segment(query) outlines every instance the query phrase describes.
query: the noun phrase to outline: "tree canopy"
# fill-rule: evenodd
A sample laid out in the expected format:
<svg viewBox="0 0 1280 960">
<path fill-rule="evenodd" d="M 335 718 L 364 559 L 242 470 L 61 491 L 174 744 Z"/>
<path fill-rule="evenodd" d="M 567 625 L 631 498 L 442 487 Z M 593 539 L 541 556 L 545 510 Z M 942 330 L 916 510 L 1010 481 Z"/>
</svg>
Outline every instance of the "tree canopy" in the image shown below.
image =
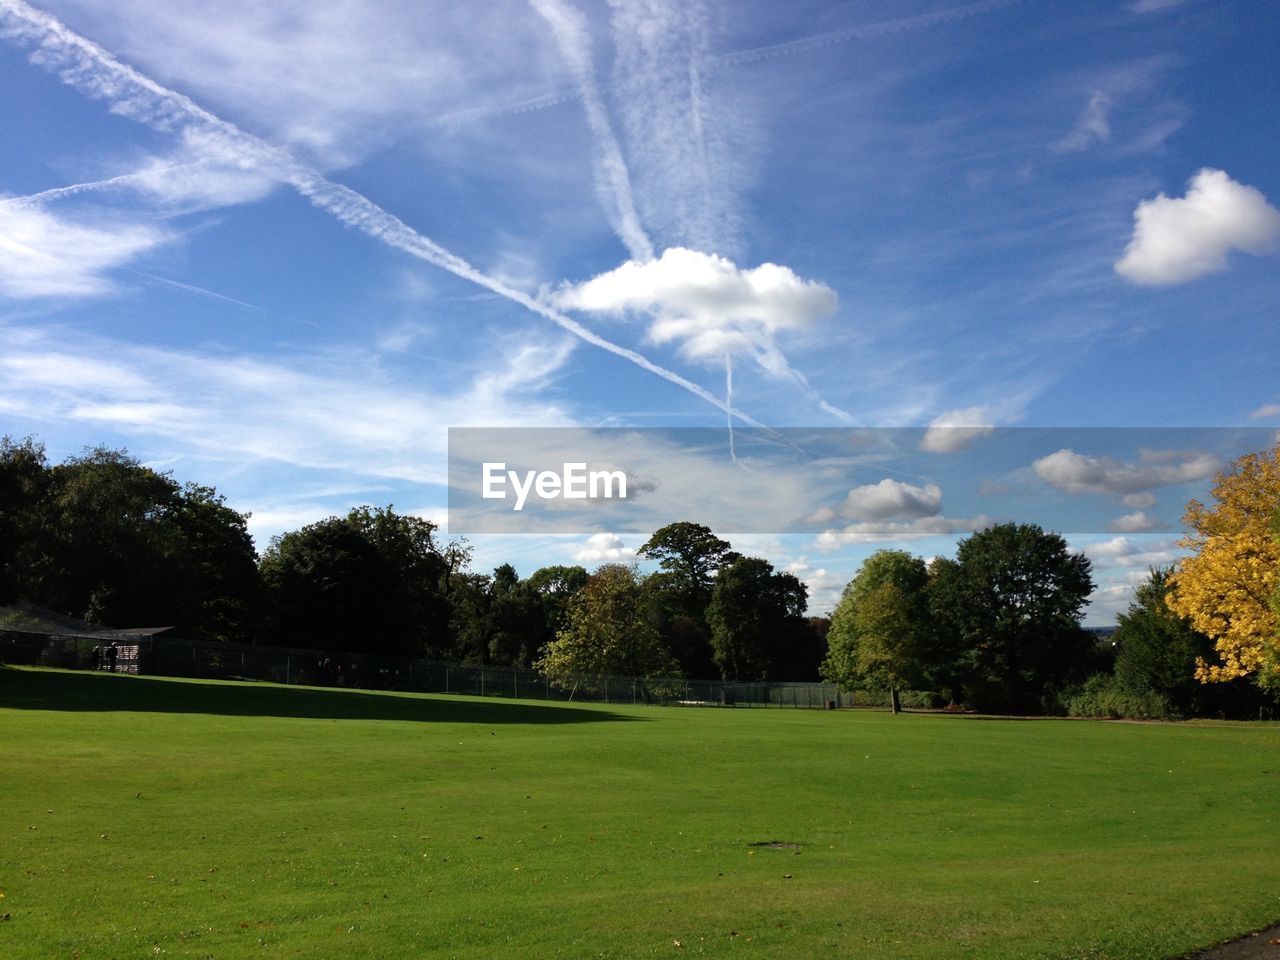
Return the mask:
<svg viewBox="0 0 1280 960">
<path fill-rule="evenodd" d="M 231 509 L 214 489 L 196 484 L 181 485 L 170 476 L 145 466 L 125 451 L 94 448 L 54 466 L 47 465 L 43 447 L 31 439 L 15 441 L 7 437 L 0 444 L 0 602 L 26 601 L 72 616 L 112 626 L 176 626 L 188 635 L 213 639 L 241 636 L 249 629 L 257 600 L 256 558 L 246 524 L 247 516 Z"/>
<path fill-rule="evenodd" d="M 1192 499 L 1183 519 L 1192 532 L 1181 542 L 1196 553 L 1181 562 L 1171 578 L 1170 608 L 1214 641 L 1216 662 L 1205 656 L 1198 661 L 1197 676 L 1204 682 L 1219 682 L 1250 676 L 1266 689 L 1280 690 L 1280 625 L 1275 598 L 1280 588 L 1280 540 L 1277 536 L 1276 519 L 1280 503 L 1280 444 L 1274 450 L 1250 454 L 1235 461 L 1230 472 L 1218 475 L 1212 492 L 1213 506 Z"/>
<path fill-rule="evenodd" d="M 1035 525 L 1006 523 L 976 533 L 959 543 L 954 564 L 941 566 L 929 601 L 936 630 L 945 637 L 955 656 L 952 673 L 962 679 L 969 700 L 986 708 L 1023 712 L 1044 709 L 1058 690 L 1085 677 L 1096 664 L 1094 638 L 1081 628 L 1084 609 L 1093 588 L 1089 558 L 1070 551 L 1064 539 Z"/>
<path fill-rule="evenodd" d="M 640 583 L 633 568 L 618 564 L 609 564 L 599 568 L 569 601 L 565 626 L 546 647 L 535 666 L 553 682 L 565 684 L 584 674 L 614 674 L 644 677 L 666 677 L 678 675 L 678 665 L 661 641 L 661 637 L 644 616 Z"/>
<path fill-rule="evenodd" d="M 805 586 L 791 573 L 777 573 L 768 561 L 752 557 L 738 557 L 718 571 L 706 617 L 710 629 L 713 659 L 725 680 L 756 681 L 776 676 L 776 666 L 785 655 L 785 647 L 808 627 L 803 620 L 807 594 Z"/>
<path fill-rule="evenodd" d="M 847 688 L 861 684 L 890 691 L 892 707 L 898 709 L 898 691 L 925 679 L 924 643 L 929 629 L 927 590 L 929 573 L 923 560 L 901 550 L 879 550 L 868 559 L 846 589 L 833 615 L 828 638 L 828 656 L 821 669 L 824 677 Z"/>
</svg>

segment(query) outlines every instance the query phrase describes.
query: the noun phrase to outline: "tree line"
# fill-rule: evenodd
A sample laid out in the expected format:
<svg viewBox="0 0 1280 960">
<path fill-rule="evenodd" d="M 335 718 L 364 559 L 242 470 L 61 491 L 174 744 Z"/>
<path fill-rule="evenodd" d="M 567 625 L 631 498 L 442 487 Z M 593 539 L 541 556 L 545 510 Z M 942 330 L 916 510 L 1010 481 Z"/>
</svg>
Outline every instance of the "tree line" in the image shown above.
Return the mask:
<svg viewBox="0 0 1280 960">
<path fill-rule="evenodd" d="M 509 563 L 485 574 L 472 569 L 472 548 L 463 540 L 444 540 L 434 523 L 384 507 L 363 506 L 275 537 L 258 556 L 242 515 L 211 487 L 178 482 L 121 451 L 99 447 L 52 465 L 38 440 L 0 438 L 0 605 L 24 602 L 110 626 L 174 626 L 187 637 L 537 669 L 553 680 L 588 673 L 742 681 L 826 679 L 848 688 L 884 690 L 896 710 L 904 690 L 925 691 L 932 702 L 1010 713 L 1059 712 L 1121 716 L 1245 715 L 1273 702 L 1280 685 L 1280 577 L 1280 470 L 1275 452 L 1244 457 L 1214 488 L 1214 504 L 1188 506 L 1191 557 L 1174 570 L 1153 570 L 1109 639 L 1080 625 L 1093 585 L 1089 558 L 1070 550 L 1062 537 L 1029 524 L 1001 524 L 961 540 L 954 558 L 925 559 L 897 549 L 873 553 L 846 588 L 831 620 L 806 616 L 805 584 L 761 558 L 743 555 L 701 523 L 680 522 L 661 527 L 637 552 L 657 568 L 646 574 L 633 565 L 547 566 L 522 579 Z"/>
<path fill-rule="evenodd" d="M 488 574 L 472 570 L 472 550 L 465 540 L 445 540 L 435 523 L 385 507 L 362 506 L 277 536 L 258 556 L 246 520 L 211 487 L 178 482 L 121 451 L 100 447 L 52 465 L 38 440 L 0 438 L 0 605 L 23 602 L 107 626 L 171 626 L 192 639 L 250 642 L 388 656 L 437 658 L 471 664 L 536 667 L 551 676 L 593 672 L 706 679 L 817 679 L 826 621 L 805 617 L 805 585 L 760 558 L 744 557 L 700 524 L 674 523 L 657 532 L 639 552 L 659 567 L 647 576 L 626 565 L 543 567 L 524 579 L 507 563 Z"/>
</svg>

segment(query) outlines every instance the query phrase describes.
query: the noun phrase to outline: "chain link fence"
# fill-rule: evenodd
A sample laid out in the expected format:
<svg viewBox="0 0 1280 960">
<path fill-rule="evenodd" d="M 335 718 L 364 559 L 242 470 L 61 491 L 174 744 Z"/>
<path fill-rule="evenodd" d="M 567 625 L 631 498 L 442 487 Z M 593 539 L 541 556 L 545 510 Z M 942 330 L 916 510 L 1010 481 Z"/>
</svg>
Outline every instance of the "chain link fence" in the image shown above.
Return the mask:
<svg viewBox="0 0 1280 960">
<path fill-rule="evenodd" d="M 274 683 L 557 701 L 760 708 L 815 709 L 887 705 L 889 695 L 876 691 L 842 691 L 835 684 L 780 682 L 735 682 L 586 674 L 555 683 L 534 670 L 295 648 L 195 641 L 182 638 L 39 634 L 0 630 L 0 663 L 34 665 L 182 677 L 267 681 Z"/>
</svg>

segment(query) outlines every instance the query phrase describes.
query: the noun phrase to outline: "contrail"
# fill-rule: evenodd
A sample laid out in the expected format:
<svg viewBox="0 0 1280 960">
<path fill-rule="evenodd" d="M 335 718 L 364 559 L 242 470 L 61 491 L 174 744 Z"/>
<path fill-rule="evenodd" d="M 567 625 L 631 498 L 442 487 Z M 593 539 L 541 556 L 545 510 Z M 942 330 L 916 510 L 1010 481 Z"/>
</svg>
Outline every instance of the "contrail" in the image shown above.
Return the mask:
<svg viewBox="0 0 1280 960">
<path fill-rule="evenodd" d="M 230 297 L 212 290 L 148 273 L 139 271 L 129 271 L 143 279 L 199 295 L 233 304 L 263 315 L 269 318 L 275 319 L 275 314 L 266 308 Z M 280 315 L 294 322 L 314 327 L 320 327 L 316 322 L 287 315 Z"/>
<path fill-rule="evenodd" d="M 977 2 L 920 15 L 858 26 L 772 45 L 712 55 L 709 62 L 719 65 L 735 65 L 805 52 L 847 42 L 932 26 L 936 24 L 991 12 L 1026 0 L 984 0 Z M 460 124 L 492 117 L 520 114 L 550 108 L 581 97 L 580 90 L 563 89 L 532 97 L 506 103 L 460 109 L 439 116 L 433 122 L 442 126 Z"/>
<path fill-rule="evenodd" d="M 416 231 L 362 195 L 327 178 L 293 158 L 287 151 L 269 144 L 205 110 L 189 98 L 156 83 L 52 17 L 20 0 L 0 0 L 0 38 L 38 47 L 31 60 L 58 75 L 65 83 L 93 99 L 107 101 L 112 111 L 166 133 L 196 125 L 248 162 L 290 184 L 313 204 L 348 225 L 385 244 L 484 287 L 553 322 L 581 340 L 631 362 L 753 426 L 764 426 L 740 411 L 732 410 L 708 390 L 630 349 L 602 338 L 576 321 L 483 272 Z"/>
<path fill-rule="evenodd" d="M 644 262 L 654 259 L 654 251 L 636 210 L 626 163 L 601 98 L 592 63 L 591 43 L 581 13 L 559 0 L 529 0 L 534 9 L 549 25 L 563 56 L 576 80 L 588 123 L 596 142 L 597 189 L 615 231 L 628 249 L 633 260 Z"/>
<path fill-rule="evenodd" d="M 719 55 L 715 61 L 721 65 L 734 65 L 805 52 L 846 42 L 931 26 L 935 24 L 990 12 L 1016 3 L 1022 0 L 981 0 L 969 4 L 914 16 L 864 25 L 776 44 Z"/>
<path fill-rule="evenodd" d="M 38 205 L 46 201 L 55 200 L 88 192 L 106 189 L 128 183 L 141 177 L 140 173 L 131 173 L 100 180 L 86 182 L 48 189 L 35 193 L 19 196 L 0 198 L 0 205 L 12 208 L 24 208 Z"/>
<path fill-rule="evenodd" d="M 444 127 L 458 126 L 465 123 L 491 117 L 524 114 L 546 109 L 581 98 L 581 90 L 565 88 L 518 101 L 482 106 L 463 108 L 439 115 L 428 123 Z"/>
</svg>

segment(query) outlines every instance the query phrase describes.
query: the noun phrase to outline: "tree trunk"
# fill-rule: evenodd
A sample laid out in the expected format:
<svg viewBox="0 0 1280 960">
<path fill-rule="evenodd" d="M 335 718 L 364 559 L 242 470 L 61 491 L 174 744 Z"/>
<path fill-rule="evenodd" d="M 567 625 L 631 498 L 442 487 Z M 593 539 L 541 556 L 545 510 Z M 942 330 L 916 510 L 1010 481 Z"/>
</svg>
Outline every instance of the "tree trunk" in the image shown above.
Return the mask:
<svg viewBox="0 0 1280 960">
<path fill-rule="evenodd" d="M 891 700 L 891 710 L 894 715 L 901 713 L 901 706 L 899 694 L 896 686 L 891 686 L 890 690 Z"/>
</svg>

